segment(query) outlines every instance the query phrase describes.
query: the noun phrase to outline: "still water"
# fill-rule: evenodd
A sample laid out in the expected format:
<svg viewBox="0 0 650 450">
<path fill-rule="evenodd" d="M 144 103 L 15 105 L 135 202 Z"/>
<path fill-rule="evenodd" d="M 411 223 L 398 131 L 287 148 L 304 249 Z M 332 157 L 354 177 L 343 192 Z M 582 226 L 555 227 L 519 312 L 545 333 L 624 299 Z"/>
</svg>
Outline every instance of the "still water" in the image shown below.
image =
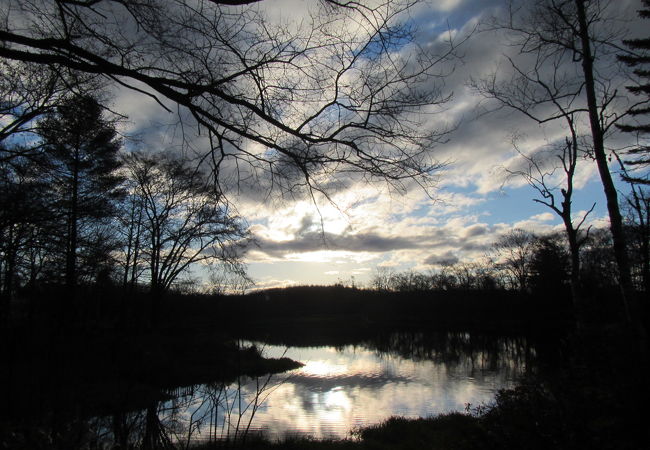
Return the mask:
<svg viewBox="0 0 650 450">
<path fill-rule="evenodd" d="M 236 382 L 195 386 L 173 392 L 176 398 L 158 405 L 158 417 L 162 428 L 179 430 L 174 439 L 199 441 L 244 438 L 253 434 L 260 434 L 272 439 L 298 435 L 316 438 L 349 438 L 353 430 L 380 422 L 391 416 L 424 417 L 451 411 L 463 411 L 467 404 L 476 405 L 490 402 L 498 389 L 512 387 L 528 368 L 534 352 L 522 341 L 492 338 L 479 342 L 469 334 L 457 333 L 428 341 L 421 336 L 392 336 L 380 344 L 333 347 L 289 347 L 248 342 L 243 345 L 255 345 L 267 357 L 287 357 L 305 364 L 301 368 L 285 373 L 257 378 L 240 377 Z"/>
<path fill-rule="evenodd" d="M 254 346 L 268 358 L 288 357 L 303 364 L 301 368 L 279 374 L 238 378 L 166 389 L 126 382 L 75 386 L 86 393 L 67 398 L 67 389 L 60 390 L 55 377 L 50 384 L 36 384 L 25 390 L 17 407 L 27 404 L 17 416 L 34 425 L 24 432 L 22 424 L 7 448 L 189 448 L 192 443 L 210 441 L 241 442 L 259 434 L 273 440 L 295 435 L 313 438 L 350 438 L 358 428 L 379 423 L 391 416 L 424 417 L 451 411 L 463 411 L 468 403 L 474 406 L 490 402 L 498 389 L 512 387 L 527 372 L 534 369 L 536 357 L 534 349 L 522 338 L 473 335 L 459 332 L 447 333 L 393 332 L 354 338 L 355 345 L 309 347 L 296 345 L 290 346 L 260 342 L 240 341 L 242 348 Z M 81 403 L 86 396 L 93 409 Z M 44 392 L 30 401 L 30 394 Z M 211 379 L 210 374 L 203 374 L 202 380 Z M 107 403 L 101 409 L 98 398 Z M 46 394 L 51 391 L 58 394 L 53 397 Z M 92 411 L 103 411 L 101 417 Z"/>
</svg>

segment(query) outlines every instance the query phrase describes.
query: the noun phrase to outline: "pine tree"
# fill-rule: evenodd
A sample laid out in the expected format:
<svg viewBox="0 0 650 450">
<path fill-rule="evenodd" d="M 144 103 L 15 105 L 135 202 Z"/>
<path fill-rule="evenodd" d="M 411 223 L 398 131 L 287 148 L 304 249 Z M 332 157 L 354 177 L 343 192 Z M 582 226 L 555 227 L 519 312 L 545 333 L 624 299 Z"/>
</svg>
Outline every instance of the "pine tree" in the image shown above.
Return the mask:
<svg viewBox="0 0 650 450">
<path fill-rule="evenodd" d="M 627 89 L 636 96 L 647 97 L 645 101 L 640 102 L 628 111 L 631 116 L 640 118 L 637 124 L 621 124 L 617 127 L 624 132 L 634 133 L 641 137 L 650 134 L 650 122 L 645 121 L 641 118 L 650 114 L 650 71 L 648 67 L 650 63 L 650 37 L 626 40 L 623 43 L 630 49 L 630 54 L 622 55 L 618 58 L 628 65 L 635 68 L 633 72 L 638 78 L 638 83 L 633 86 L 628 86 Z M 632 159 L 625 162 L 633 167 L 645 167 L 650 166 L 650 146 L 643 143 L 628 151 Z M 650 184 L 650 180 L 647 175 L 636 177 L 627 174 L 624 178 L 628 181 L 636 183 Z M 650 20 L 650 0 L 643 0 L 644 9 L 638 11 L 640 17 Z"/>
<path fill-rule="evenodd" d="M 115 202 L 123 195 L 120 187 L 122 179 L 116 171 L 120 166 L 118 155 L 121 145 L 114 124 L 104 118 L 102 108 L 96 100 L 89 96 L 70 98 L 40 122 L 38 129 L 42 140 L 44 152 L 48 155 L 46 174 L 50 181 L 51 206 L 53 219 L 60 221 L 62 231 L 58 245 L 64 259 L 64 277 L 66 286 L 73 292 L 79 280 L 79 256 L 92 255 L 92 259 L 97 259 L 98 236 L 104 223 L 114 214 Z"/>
</svg>

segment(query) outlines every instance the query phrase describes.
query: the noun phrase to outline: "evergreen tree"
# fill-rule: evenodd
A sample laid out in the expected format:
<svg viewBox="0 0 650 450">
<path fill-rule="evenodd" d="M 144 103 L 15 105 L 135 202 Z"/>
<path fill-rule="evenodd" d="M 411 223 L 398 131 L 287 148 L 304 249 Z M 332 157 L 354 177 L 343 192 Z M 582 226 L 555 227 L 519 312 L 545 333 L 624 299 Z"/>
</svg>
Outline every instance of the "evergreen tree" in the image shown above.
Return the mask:
<svg viewBox="0 0 650 450">
<path fill-rule="evenodd" d="M 96 100 L 89 96 L 71 98 L 64 102 L 52 113 L 46 116 L 39 124 L 38 131 L 42 138 L 43 150 L 49 157 L 46 170 L 50 183 L 52 218 L 60 223 L 62 232 L 58 237 L 58 246 L 64 259 L 64 279 L 67 287 L 73 292 L 80 277 L 79 259 L 87 255 L 94 261 L 92 265 L 96 267 L 98 236 L 104 225 L 113 216 L 116 201 L 124 194 L 120 188 L 122 180 L 117 171 L 120 166 L 118 155 L 121 144 L 114 125 L 104 117 L 102 108 Z M 107 240 L 102 239 L 102 247 Z M 108 250 L 104 254 L 108 259 Z"/>
<path fill-rule="evenodd" d="M 648 97 L 627 112 L 634 117 L 647 116 L 650 112 L 650 72 L 648 68 L 650 64 L 650 36 L 644 38 L 625 40 L 624 44 L 630 49 L 630 53 L 619 57 L 621 61 L 635 68 L 634 73 L 639 79 L 637 85 L 626 87 L 630 92 L 637 96 Z M 634 158 L 625 162 L 636 167 L 646 167 L 650 165 L 650 146 L 642 143 L 628 152 Z M 637 124 L 621 124 L 618 128 L 625 132 L 634 133 L 640 136 L 647 136 L 650 132 L 650 122 L 643 122 L 641 118 Z M 624 175 L 627 181 L 645 184 L 650 184 L 650 180 L 647 175 L 639 176 Z M 643 0 L 644 9 L 638 10 L 640 17 L 650 20 L 650 0 Z"/>
<path fill-rule="evenodd" d="M 563 237 L 560 233 L 538 237 L 533 244 L 533 253 L 531 257 L 530 268 L 530 286 L 534 292 L 541 294 L 552 295 L 561 295 L 569 287 L 571 267 L 569 253 L 564 245 Z"/>
</svg>

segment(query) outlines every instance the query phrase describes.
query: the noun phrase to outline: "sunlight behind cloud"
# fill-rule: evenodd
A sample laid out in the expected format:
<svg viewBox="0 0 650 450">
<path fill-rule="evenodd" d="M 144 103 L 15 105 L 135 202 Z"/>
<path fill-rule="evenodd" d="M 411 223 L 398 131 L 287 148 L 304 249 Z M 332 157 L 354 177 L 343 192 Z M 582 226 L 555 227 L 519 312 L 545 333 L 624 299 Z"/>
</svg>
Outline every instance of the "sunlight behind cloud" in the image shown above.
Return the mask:
<svg viewBox="0 0 650 450">
<path fill-rule="evenodd" d="M 518 147 L 528 155 L 555 141 L 563 139 L 566 133 L 561 124 L 553 123 L 541 127 L 520 115 L 498 111 L 485 115 L 492 105 L 483 101 L 469 85 L 470 77 L 482 77 L 494 70 L 495 62 L 513 50 L 501 46 L 503 38 L 499 33 L 483 33 L 472 37 L 463 50 L 463 63 L 447 66 L 450 70 L 445 78 L 445 89 L 455 94 L 452 102 L 446 105 L 445 114 L 430 114 L 424 128 L 433 130 L 449 124 L 457 127 L 448 142 L 430 149 L 436 159 L 451 163 L 437 174 L 437 188 L 426 192 L 414 183 L 407 183 L 400 189 L 390 189 L 386 184 L 374 184 L 353 175 L 318 179 L 332 189 L 328 200 L 316 193 L 315 201 L 302 191 L 290 192 L 285 197 L 269 196 L 264 183 L 249 173 L 241 173 L 246 181 L 229 195 L 239 214 L 251 223 L 250 231 L 259 245 L 251 247 L 245 259 L 252 266 L 251 275 L 263 286 L 299 284 L 309 280 L 314 283 L 331 283 L 334 277 L 345 279 L 353 275 L 361 282 L 368 280 L 374 267 L 383 266 L 398 270 L 431 268 L 427 262 L 447 260 L 471 261 L 482 257 L 487 247 L 504 231 L 513 227 L 531 227 L 532 231 L 561 231 L 561 221 L 543 206 L 532 201 L 535 195 L 520 176 L 508 179 L 506 169 L 515 170 L 526 162 L 513 149 L 512 136 L 519 135 Z M 425 28 L 418 38 L 422 51 L 436 51 L 447 27 L 442 25 L 452 17 L 449 27 L 461 37 L 475 26 L 481 15 L 497 11 L 495 2 L 472 2 L 465 0 L 426 1 L 412 11 L 414 23 L 424 25 L 436 22 L 440 27 Z M 597 209 L 592 216 L 601 215 L 604 203 L 594 186 L 595 167 L 591 160 L 580 160 L 574 183 L 576 190 L 573 208 L 587 210 L 597 200 Z M 262 2 L 255 7 L 269 10 L 271 20 L 284 21 L 303 20 L 305 11 L 316 6 L 287 0 L 269 7 L 270 3 Z M 131 100 L 130 92 L 119 91 L 118 103 L 141 124 L 145 118 L 159 121 L 169 115 L 152 101 L 139 109 Z M 261 145 L 248 142 L 245 149 L 258 156 L 269 151 Z M 206 149 L 206 136 L 191 137 L 193 149 Z M 311 105 L 294 105 L 296 115 L 306 114 Z M 395 57 L 405 58 L 410 48 L 395 48 Z M 559 170 L 550 181 L 561 187 L 563 173 Z M 283 263 L 293 268 L 289 278 L 279 272 Z M 176 145 L 167 135 L 165 143 Z M 148 142 L 164 136 L 149 136 Z M 276 265 L 273 271 L 261 268 Z M 347 30 L 354 34 L 364 30 Z"/>
<path fill-rule="evenodd" d="M 326 263 L 343 264 L 348 262 L 361 263 L 367 262 L 376 258 L 376 255 L 366 252 L 333 251 L 327 250 L 318 251 L 301 253 L 290 253 L 285 256 L 285 260 L 299 262 L 311 262 Z"/>
</svg>

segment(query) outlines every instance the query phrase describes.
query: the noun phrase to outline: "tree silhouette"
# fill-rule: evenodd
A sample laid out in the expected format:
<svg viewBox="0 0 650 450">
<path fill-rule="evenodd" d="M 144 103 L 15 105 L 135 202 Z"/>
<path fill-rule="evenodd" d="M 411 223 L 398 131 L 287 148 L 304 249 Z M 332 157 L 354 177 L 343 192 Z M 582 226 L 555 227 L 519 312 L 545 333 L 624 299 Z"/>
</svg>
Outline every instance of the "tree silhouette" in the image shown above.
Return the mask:
<svg viewBox="0 0 650 450">
<path fill-rule="evenodd" d="M 626 87 L 630 92 L 637 96 L 647 97 L 643 104 L 638 104 L 629 110 L 629 114 L 634 117 L 640 116 L 644 117 L 650 114 L 650 71 L 646 68 L 650 63 L 650 37 L 642 38 L 625 40 L 624 44 L 631 50 L 629 54 L 619 55 L 619 59 L 628 65 L 635 68 L 634 73 L 638 78 L 638 84 Z M 632 166 L 646 167 L 650 165 L 650 147 L 646 143 L 642 143 L 627 152 L 634 158 L 625 162 Z M 636 124 L 617 124 L 622 131 L 636 134 L 642 139 L 650 133 L 650 123 L 640 123 Z M 650 184 L 650 180 L 647 174 L 643 176 L 637 176 L 626 174 L 625 179 L 637 183 Z M 650 0 L 643 0 L 644 9 L 638 10 L 640 17 L 650 20 Z"/>
<path fill-rule="evenodd" d="M 511 79 L 499 79 L 496 73 L 481 83 L 480 90 L 505 106 L 518 111 L 541 125 L 575 116 L 586 122 L 589 129 L 589 147 L 596 164 L 606 199 L 615 256 L 618 268 L 622 300 L 627 319 L 637 330 L 640 337 L 645 335 L 633 289 L 628 253 L 618 195 L 609 166 L 609 159 L 605 144 L 606 136 L 614 130 L 617 123 L 628 114 L 618 109 L 624 100 L 613 76 L 623 32 L 616 24 L 616 14 L 612 14 L 612 3 L 598 0 L 545 0 L 524 6 L 512 0 L 505 20 L 496 19 L 489 27 L 506 32 L 511 44 L 520 51 L 517 56 L 505 58 L 513 71 Z"/>
<path fill-rule="evenodd" d="M 552 145 L 545 151 L 539 151 L 531 155 L 526 155 L 516 147 L 517 151 L 526 162 L 525 168 L 517 170 L 507 170 L 510 176 L 522 177 L 538 194 L 538 198 L 532 200 L 549 208 L 562 219 L 569 247 L 571 259 L 571 282 L 572 298 L 574 305 L 578 311 L 578 317 L 583 307 L 584 299 L 582 294 L 581 277 L 580 249 L 588 237 L 589 227 L 586 232 L 581 229 L 589 215 L 595 207 L 595 203 L 581 218 L 574 220 L 572 206 L 574 190 L 574 180 L 578 159 L 581 153 L 586 153 L 579 150 L 579 140 L 577 135 L 575 122 L 572 114 L 567 114 L 565 118 L 571 135 L 564 139 L 563 143 Z M 554 177 L 559 169 L 563 172 L 562 180 L 558 182 Z"/>
<path fill-rule="evenodd" d="M 641 281 L 638 284 L 639 288 L 647 293 L 650 292 L 650 193 L 647 188 L 643 190 L 643 187 L 632 185 L 631 191 L 625 198 L 626 202 L 625 209 L 627 213 L 627 228 L 630 238 L 630 244 L 631 248 L 630 252 L 636 271 L 637 279 Z"/>
<path fill-rule="evenodd" d="M 17 289 L 25 283 L 34 285 L 43 265 L 44 241 L 46 236 L 50 236 L 53 231 L 49 226 L 48 202 L 43 195 L 48 186 L 37 175 L 37 170 L 31 161 L 13 159 L 10 164 L 6 161 L 0 163 L 0 323 L 9 318 L 12 300 Z"/>
<path fill-rule="evenodd" d="M 531 233 L 521 229 L 514 229 L 499 238 L 492 246 L 491 257 L 496 265 L 506 274 L 506 278 L 510 287 L 522 291 L 528 290 L 531 270 L 530 268 L 534 250 L 535 236 Z"/>
<path fill-rule="evenodd" d="M 534 292 L 543 293 L 549 295 L 561 295 L 567 283 L 570 279 L 569 275 L 573 269 L 570 269 L 569 256 L 561 239 L 561 235 L 555 234 L 540 237 L 536 239 L 530 265 L 530 284 Z"/>
<path fill-rule="evenodd" d="M 132 230 L 138 229 L 140 234 L 138 239 L 143 248 L 136 250 L 144 257 L 152 296 L 153 318 L 155 322 L 163 293 L 169 290 L 178 277 L 193 265 L 200 263 L 222 262 L 228 264 L 236 270 L 240 269 L 240 251 L 247 239 L 247 232 L 240 218 L 231 215 L 226 204 L 216 197 L 204 174 L 191 168 L 188 162 L 168 155 L 149 155 L 134 153 L 126 156 L 126 166 L 130 176 L 135 183 L 134 196 L 139 197 L 138 204 L 142 211 L 128 216 L 139 222 L 129 226 Z M 132 247 L 132 253 L 134 258 L 136 248 Z M 137 263 L 131 258 L 131 264 Z"/>
<path fill-rule="evenodd" d="M 82 256 L 91 256 L 91 249 L 97 249 L 98 226 L 104 221 L 112 217 L 115 209 L 115 203 L 123 194 L 120 185 L 123 179 L 116 173 L 120 165 L 118 154 L 120 145 L 114 125 L 105 119 L 100 104 L 93 97 L 71 97 L 49 114 L 39 123 L 38 132 L 42 139 L 42 148 L 48 159 L 44 175 L 50 183 L 51 206 L 52 217 L 62 225 L 62 232 L 59 237 L 65 265 L 64 277 L 66 286 L 73 291 L 78 282 L 78 259 L 82 248 Z"/>
<path fill-rule="evenodd" d="M 208 135 L 211 146 L 209 158 L 218 189 L 225 189 L 228 174 L 240 182 L 264 176 L 270 189 L 329 191 L 333 174 L 345 173 L 386 181 L 399 188 L 406 179 L 428 185 L 430 173 L 440 166 L 429 150 L 445 135 L 445 130 L 428 131 L 419 112 L 426 106 L 430 112 L 450 98 L 435 81 L 442 78 L 450 71 L 445 62 L 454 56 L 455 46 L 451 41 L 426 49 L 417 49 L 408 24 L 403 19 L 413 2 L 383 1 L 369 6 L 362 2 L 324 0 L 299 26 L 272 22 L 253 1 L 211 1 L 205 2 L 141 0 L 50 1 L 23 0 L 17 8 L 8 8 L 0 29 L 0 58 L 38 66 L 56 67 L 73 72 L 100 76 L 114 84 L 152 98 L 169 111 L 176 108 Z M 414 49 L 409 57 L 402 57 L 399 50 Z"/>
<path fill-rule="evenodd" d="M 33 144 L 37 139 L 37 123 L 45 115 L 55 111 L 56 106 L 72 95 L 83 96 L 86 92 L 95 94 L 102 89 L 96 75 L 75 73 L 58 67 L 43 65 L 36 65 L 24 62 L 0 58 L 0 161 L 8 161 L 21 157 L 38 159 L 39 147 Z"/>
</svg>

